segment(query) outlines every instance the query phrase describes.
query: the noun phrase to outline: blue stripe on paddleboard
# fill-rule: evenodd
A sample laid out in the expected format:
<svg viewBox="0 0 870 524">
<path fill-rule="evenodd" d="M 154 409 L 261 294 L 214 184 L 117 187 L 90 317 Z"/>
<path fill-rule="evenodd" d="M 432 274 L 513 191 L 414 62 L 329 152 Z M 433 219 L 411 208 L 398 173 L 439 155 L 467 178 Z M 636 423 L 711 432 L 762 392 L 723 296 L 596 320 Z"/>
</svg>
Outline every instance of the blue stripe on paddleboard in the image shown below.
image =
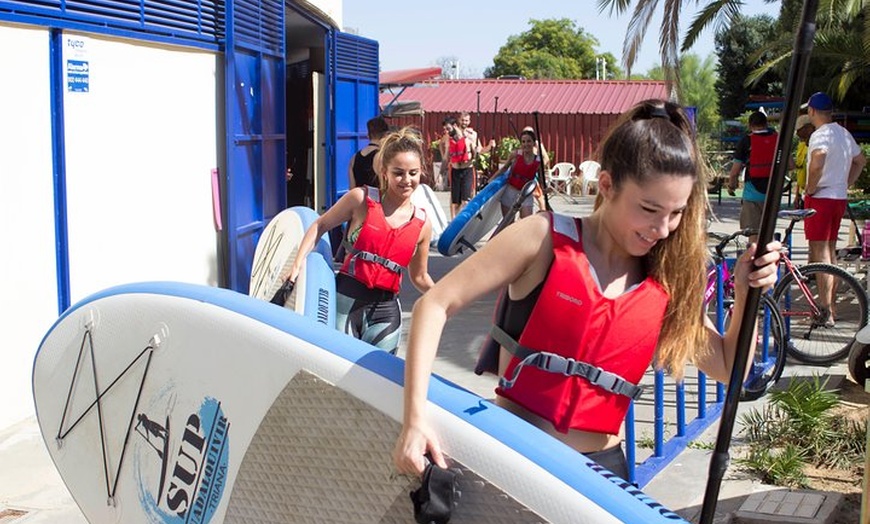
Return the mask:
<svg viewBox="0 0 870 524">
<path fill-rule="evenodd" d="M 330 264 L 318 253 L 312 252 L 307 255 L 305 268 L 306 276 L 305 280 L 306 284 L 304 310 L 305 316 L 332 329 L 336 327 L 336 290 L 335 275 Z"/>
<path fill-rule="evenodd" d="M 642 523 L 687 522 L 626 482 L 598 472 L 597 464 L 529 424 L 522 423 L 517 417 L 486 400 L 443 378 L 433 375 L 429 390 L 429 400 L 521 454 L 623 522 Z M 150 294 L 170 296 L 205 302 L 251 318 L 291 334 L 398 384 L 403 385 L 404 361 L 333 329 L 324 327 L 301 315 L 289 314 L 283 308 L 229 290 L 198 285 L 170 282 L 131 283 L 110 288 L 87 297 L 70 308 L 56 321 L 55 326 L 74 311 L 100 299 L 123 294 Z"/>
<path fill-rule="evenodd" d="M 453 245 L 457 238 L 462 232 L 466 225 L 474 219 L 482 207 L 504 187 L 507 181 L 507 173 L 494 179 L 488 184 L 473 198 L 468 203 L 447 226 L 438 241 L 438 251 L 445 256 L 451 256 L 457 252 Z M 473 239 L 474 243 L 481 239 Z"/>
</svg>

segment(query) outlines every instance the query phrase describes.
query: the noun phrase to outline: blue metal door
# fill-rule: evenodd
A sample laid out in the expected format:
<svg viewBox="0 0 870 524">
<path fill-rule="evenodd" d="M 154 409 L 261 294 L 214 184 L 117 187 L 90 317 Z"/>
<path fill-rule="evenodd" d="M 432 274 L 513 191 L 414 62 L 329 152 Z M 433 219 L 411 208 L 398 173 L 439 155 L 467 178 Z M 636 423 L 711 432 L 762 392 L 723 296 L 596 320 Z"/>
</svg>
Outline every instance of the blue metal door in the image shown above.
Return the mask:
<svg viewBox="0 0 870 524">
<path fill-rule="evenodd" d="M 285 175 L 285 113 L 284 8 L 282 0 L 228 0 L 226 4 L 227 14 L 225 67 L 226 166 L 222 186 L 226 223 L 224 252 L 226 256 L 224 271 L 227 287 L 247 294 L 254 251 L 260 234 L 269 220 L 286 206 Z"/>
<path fill-rule="evenodd" d="M 327 33 L 328 81 L 327 88 L 332 109 L 327 120 L 327 170 L 328 176 L 326 181 L 327 205 L 331 205 L 348 190 L 347 168 L 354 153 L 367 143 L 366 122 L 378 114 L 379 70 L 379 49 L 376 41 L 337 31 Z"/>
</svg>

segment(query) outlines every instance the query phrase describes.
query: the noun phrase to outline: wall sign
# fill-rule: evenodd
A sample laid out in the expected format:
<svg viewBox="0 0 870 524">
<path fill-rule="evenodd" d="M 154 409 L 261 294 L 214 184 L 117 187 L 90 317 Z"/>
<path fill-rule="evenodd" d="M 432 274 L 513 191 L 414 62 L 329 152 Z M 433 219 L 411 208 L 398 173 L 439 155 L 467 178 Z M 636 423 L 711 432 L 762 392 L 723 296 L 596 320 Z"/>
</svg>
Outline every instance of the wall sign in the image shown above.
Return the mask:
<svg viewBox="0 0 870 524">
<path fill-rule="evenodd" d="M 90 82 L 90 64 L 88 58 L 88 38 L 74 35 L 64 35 L 63 49 L 67 90 L 69 92 L 85 93 L 89 92 Z"/>
</svg>

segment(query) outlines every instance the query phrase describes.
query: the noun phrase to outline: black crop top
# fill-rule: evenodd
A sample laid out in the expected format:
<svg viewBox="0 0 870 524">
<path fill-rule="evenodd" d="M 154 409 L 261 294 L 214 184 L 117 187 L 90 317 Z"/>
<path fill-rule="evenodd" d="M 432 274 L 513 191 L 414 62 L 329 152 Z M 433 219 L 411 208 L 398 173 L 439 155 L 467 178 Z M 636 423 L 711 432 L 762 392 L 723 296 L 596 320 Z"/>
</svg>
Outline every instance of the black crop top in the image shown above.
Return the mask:
<svg viewBox="0 0 870 524">
<path fill-rule="evenodd" d="M 509 335 L 516 340 L 518 340 L 527 323 L 533 309 L 542 291 L 546 278 L 523 298 L 516 300 L 511 300 L 505 291 L 505 305 L 503 323 L 500 327 Z"/>
</svg>

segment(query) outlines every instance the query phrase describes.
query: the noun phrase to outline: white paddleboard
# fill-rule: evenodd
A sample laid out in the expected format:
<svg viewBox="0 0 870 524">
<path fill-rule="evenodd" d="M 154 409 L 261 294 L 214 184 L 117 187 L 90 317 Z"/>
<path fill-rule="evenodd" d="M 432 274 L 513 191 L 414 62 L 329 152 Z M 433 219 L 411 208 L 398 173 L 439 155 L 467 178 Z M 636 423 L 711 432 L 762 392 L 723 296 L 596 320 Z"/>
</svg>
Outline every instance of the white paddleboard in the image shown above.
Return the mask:
<svg viewBox="0 0 870 524">
<path fill-rule="evenodd" d="M 430 221 L 432 229 L 431 241 L 431 245 L 436 245 L 448 222 L 443 208 L 435 193 L 428 185 L 421 184 L 412 193 L 411 200 L 414 206 L 424 209 Z"/>
<path fill-rule="evenodd" d="M 482 239 L 488 233 L 493 230 L 501 219 L 500 198 L 507 181 L 507 173 L 495 178 L 473 197 L 448 225 L 442 234 L 438 242 L 438 250 L 442 255 L 451 256 L 461 253 L 467 249 L 473 250 L 476 243 Z"/>
<path fill-rule="evenodd" d="M 294 207 L 283 211 L 272 219 L 262 233 L 256 247 L 254 257 L 248 294 L 255 298 L 270 301 L 286 279 L 298 252 L 298 247 L 307 229 L 317 216 L 314 211 L 303 207 Z M 321 237 L 314 251 L 307 255 L 306 260 L 296 280 L 296 285 L 284 307 L 317 320 L 330 327 L 335 326 L 335 281 L 330 258 L 325 260 L 321 253 L 325 251 L 331 253 L 328 242 Z"/>
<path fill-rule="evenodd" d="M 44 337 L 34 361 L 33 389 L 38 421 L 48 452 L 75 500 L 90 522 L 108 523 L 335 522 L 405 523 L 413 521 L 409 492 L 419 480 L 395 474 L 390 457 L 402 413 L 403 360 L 299 315 L 290 315 L 264 301 L 222 289 L 176 283 L 146 283 L 115 287 L 87 298 L 67 310 Z M 509 523 L 542 522 L 582 524 L 685 522 L 626 482 L 615 480 L 581 455 L 495 405 L 435 376 L 429 388 L 429 415 L 452 465 L 464 471 L 458 479 L 461 496 L 450 523 Z"/>
</svg>

